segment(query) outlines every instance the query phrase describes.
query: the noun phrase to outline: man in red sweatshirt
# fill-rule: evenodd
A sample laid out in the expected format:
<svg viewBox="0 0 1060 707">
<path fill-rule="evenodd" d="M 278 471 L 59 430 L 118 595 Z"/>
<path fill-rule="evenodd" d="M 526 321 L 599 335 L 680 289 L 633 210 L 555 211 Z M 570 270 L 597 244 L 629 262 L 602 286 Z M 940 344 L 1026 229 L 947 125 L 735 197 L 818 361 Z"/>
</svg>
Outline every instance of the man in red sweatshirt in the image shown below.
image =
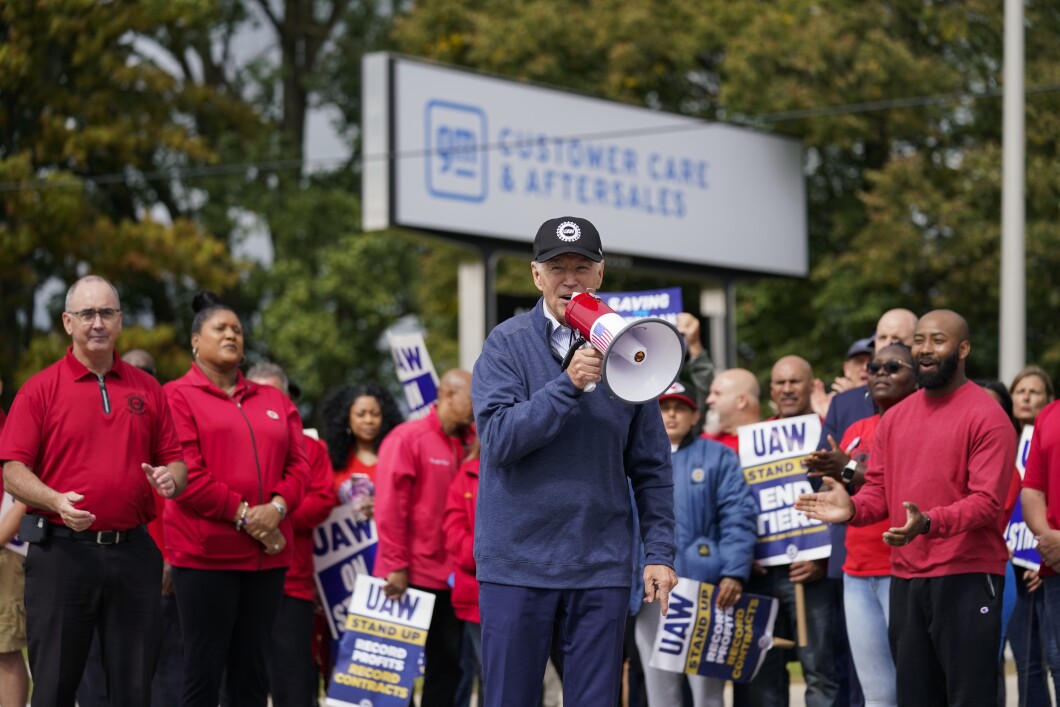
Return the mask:
<svg viewBox="0 0 1060 707">
<path fill-rule="evenodd" d="M 400 598 L 409 586 L 435 594 L 436 600 L 424 650 L 426 663 L 421 707 L 450 707 L 461 676 L 460 661 L 463 627 L 453 610 L 448 579 L 453 567 L 445 544 L 443 521 L 448 489 L 474 436 L 470 393 L 471 375 L 463 370 L 450 370 L 441 377 L 437 401 L 426 416 L 400 424 L 385 438 L 380 448 L 376 473 L 377 499 L 375 514 L 379 539 L 374 574 L 387 580 L 383 590 L 389 598 Z"/>
<path fill-rule="evenodd" d="M 981 704 L 997 692 L 1002 596 L 1008 551 L 999 523 L 1016 453 L 1016 438 L 1011 422 L 989 394 L 966 378 L 964 365 L 971 349 L 968 326 L 963 317 L 949 310 L 935 310 L 920 319 L 914 336 L 913 353 L 920 390 L 889 410 L 879 424 L 864 486 L 852 500 L 840 483 L 827 477 L 820 493 L 802 495 L 795 506 L 815 519 L 864 526 L 888 517 L 895 526 L 883 533 L 882 541 L 893 547 L 889 638 L 896 661 L 898 704 Z"/>
</svg>

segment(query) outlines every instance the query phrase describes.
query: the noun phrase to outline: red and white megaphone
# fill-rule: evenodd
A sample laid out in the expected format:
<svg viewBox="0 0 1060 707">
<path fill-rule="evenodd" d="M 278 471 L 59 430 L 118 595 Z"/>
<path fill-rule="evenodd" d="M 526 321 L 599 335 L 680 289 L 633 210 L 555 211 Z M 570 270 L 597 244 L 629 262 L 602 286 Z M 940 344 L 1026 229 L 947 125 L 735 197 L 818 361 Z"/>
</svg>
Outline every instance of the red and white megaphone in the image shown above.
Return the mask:
<svg viewBox="0 0 1060 707">
<path fill-rule="evenodd" d="M 661 318 L 644 318 L 629 323 L 592 293 L 574 293 L 565 309 L 565 319 L 572 328 L 578 331 L 591 346 L 603 353 L 602 379 L 616 397 L 634 404 L 644 403 L 661 395 L 676 379 L 684 362 L 685 350 L 684 339 L 674 325 Z M 585 385 L 584 392 L 595 390 L 595 383 Z"/>
</svg>

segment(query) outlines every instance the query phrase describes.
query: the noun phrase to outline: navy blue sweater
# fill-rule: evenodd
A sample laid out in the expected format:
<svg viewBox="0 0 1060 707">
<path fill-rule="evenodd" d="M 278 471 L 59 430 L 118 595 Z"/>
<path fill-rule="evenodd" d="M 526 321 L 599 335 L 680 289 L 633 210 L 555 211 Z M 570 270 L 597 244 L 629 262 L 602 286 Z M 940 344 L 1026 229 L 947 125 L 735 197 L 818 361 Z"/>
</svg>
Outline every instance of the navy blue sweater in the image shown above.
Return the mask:
<svg viewBox="0 0 1060 707">
<path fill-rule="evenodd" d="M 633 556 L 633 515 L 626 478 L 632 483 L 648 563 L 673 566 L 675 551 L 671 454 L 657 403 L 633 405 L 614 398 L 604 385 L 585 395 L 570 380 L 546 340 L 549 324 L 540 299 L 533 310 L 503 322 L 491 332 L 475 365 L 472 380 L 472 396 L 482 448 L 474 553 L 479 581 L 528 587 L 561 588 L 630 587 Z"/>
</svg>

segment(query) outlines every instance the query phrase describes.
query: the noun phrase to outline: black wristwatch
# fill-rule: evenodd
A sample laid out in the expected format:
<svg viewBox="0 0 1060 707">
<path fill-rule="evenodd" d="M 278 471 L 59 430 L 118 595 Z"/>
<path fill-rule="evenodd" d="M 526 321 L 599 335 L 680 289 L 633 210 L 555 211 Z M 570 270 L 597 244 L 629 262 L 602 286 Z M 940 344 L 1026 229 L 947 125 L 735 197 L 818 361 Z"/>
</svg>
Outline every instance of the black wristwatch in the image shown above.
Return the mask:
<svg viewBox="0 0 1060 707">
<path fill-rule="evenodd" d="M 852 483 L 858 463 L 856 459 L 851 459 L 842 470 L 841 475 L 842 480 L 846 483 Z"/>
<path fill-rule="evenodd" d="M 931 527 L 931 521 L 930 516 L 925 513 L 921 515 L 923 515 L 925 521 L 924 526 L 923 534 L 929 534 Z"/>
</svg>

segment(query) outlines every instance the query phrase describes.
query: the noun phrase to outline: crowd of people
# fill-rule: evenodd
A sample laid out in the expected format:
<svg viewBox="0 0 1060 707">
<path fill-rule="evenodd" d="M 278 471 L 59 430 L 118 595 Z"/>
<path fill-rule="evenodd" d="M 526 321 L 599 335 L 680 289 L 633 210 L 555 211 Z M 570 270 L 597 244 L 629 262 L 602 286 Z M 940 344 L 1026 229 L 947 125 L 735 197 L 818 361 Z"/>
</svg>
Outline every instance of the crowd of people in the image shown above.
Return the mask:
<svg viewBox="0 0 1060 707">
<path fill-rule="evenodd" d="M 1008 385 L 968 378 L 966 366 L 974 337 L 967 322 L 953 310 L 883 312 L 873 335 L 852 343 L 838 375 L 826 385 L 800 355 L 784 355 L 772 366 L 766 400 L 754 372 L 737 368 L 715 371 L 700 339 L 698 319 L 683 312 L 677 326 L 689 352 L 681 375 L 658 399 L 635 405 L 589 388 L 603 379 L 601 351 L 580 344 L 564 316 L 571 295 L 601 287 L 604 273 L 602 237 L 589 220 L 565 216 L 544 222 L 535 235 L 531 275 L 542 296 L 533 310 L 502 323 L 491 332 L 473 371 L 449 370 L 440 377 L 437 400 L 422 417 L 406 421 L 387 387 L 371 381 L 330 391 L 320 406 L 319 436 L 302 426 L 295 387 L 281 367 L 264 361 L 244 371 L 244 326 L 236 312 L 209 292 L 195 298 L 188 373 L 163 385 L 147 351 L 115 352 L 122 316 L 118 290 L 92 274 L 69 287 L 62 317 L 72 343 L 64 357 L 23 384 L 0 431 L 4 487 L 15 500 L 0 518 L 0 543 L 24 540 L 27 557 L 0 550 L 0 706 L 26 704 L 29 682 L 21 650 L 28 646 L 34 705 L 140 705 L 317 706 L 334 661 L 314 580 L 313 532 L 362 480 L 375 490 L 356 510 L 375 521 L 379 544 L 372 570 L 392 600 L 415 588 L 436 597 L 426 644 L 421 707 L 464 707 L 477 683 L 478 704 L 488 707 L 540 707 L 546 663 L 561 677 L 564 704 L 582 706 L 723 706 L 726 682 L 651 666 L 656 635 L 679 577 L 712 584 L 717 610 L 725 611 L 749 593 L 778 599 L 774 636 L 794 638 L 798 603 L 805 602 L 806 645 L 769 650 L 755 679 L 732 686 L 733 705 L 788 705 L 790 662 L 801 663 L 806 705 L 1004 705 L 1003 646 L 1007 639 L 1017 662 L 1020 705 L 1049 705 L 1048 675 L 1060 675 L 1060 505 L 1060 417 L 1048 373 L 1031 365 Z M 764 420 L 819 415 L 823 429 L 817 449 L 801 460 L 815 491 L 799 496 L 796 509 L 830 525 L 831 557 L 766 567 L 755 561 L 757 503 L 740 465 L 740 428 Z M 1018 497 L 1043 559 L 1040 570 L 1012 566 L 1004 532 Z M 1017 435 L 1033 426 L 1023 483 L 1017 470 Z"/>
</svg>

